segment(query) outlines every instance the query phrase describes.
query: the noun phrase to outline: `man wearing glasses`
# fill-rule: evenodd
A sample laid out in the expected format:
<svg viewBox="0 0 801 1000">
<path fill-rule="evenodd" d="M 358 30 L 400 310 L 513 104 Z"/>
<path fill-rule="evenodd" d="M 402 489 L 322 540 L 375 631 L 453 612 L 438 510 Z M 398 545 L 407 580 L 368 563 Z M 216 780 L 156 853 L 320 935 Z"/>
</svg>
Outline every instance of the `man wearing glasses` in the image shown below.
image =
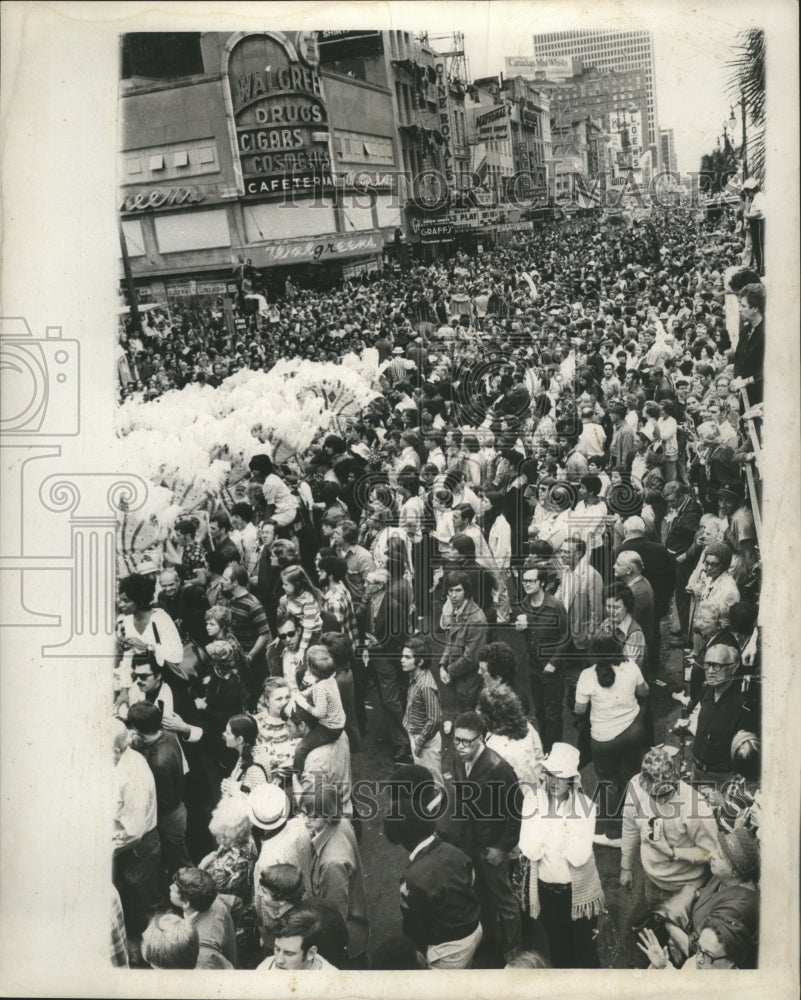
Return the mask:
<svg viewBox="0 0 801 1000">
<path fill-rule="evenodd" d="M 719 791 L 733 776 L 733 766 L 731 758 L 731 741 L 739 729 L 759 734 L 759 715 L 755 683 L 744 686 L 740 675 L 740 649 L 733 634 L 721 633 L 704 652 L 703 659 L 705 682 L 700 701 L 700 708 L 692 750 L 693 762 L 693 777 L 696 782 L 713 785 Z"/>
<path fill-rule="evenodd" d="M 521 919 L 519 905 L 509 882 L 508 868 L 509 854 L 518 844 L 522 810 L 522 793 L 513 767 L 484 743 L 485 727 L 481 717 L 475 710 L 461 713 L 454 721 L 454 785 L 456 817 L 465 822 L 464 848 L 472 860 L 476 875 L 476 887 L 481 907 L 481 923 L 488 937 L 495 937 L 504 957 L 507 961 L 521 946 Z"/>
<path fill-rule="evenodd" d="M 293 693 L 298 690 L 298 674 L 304 670 L 303 658 L 299 651 L 301 635 L 300 625 L 296 618 L 289 616 L 278 616 L 276 638 L 269 646 L 267 652 L 268 673 L 272 676 L 282 676 L 289 685 Z"/>
</svg>

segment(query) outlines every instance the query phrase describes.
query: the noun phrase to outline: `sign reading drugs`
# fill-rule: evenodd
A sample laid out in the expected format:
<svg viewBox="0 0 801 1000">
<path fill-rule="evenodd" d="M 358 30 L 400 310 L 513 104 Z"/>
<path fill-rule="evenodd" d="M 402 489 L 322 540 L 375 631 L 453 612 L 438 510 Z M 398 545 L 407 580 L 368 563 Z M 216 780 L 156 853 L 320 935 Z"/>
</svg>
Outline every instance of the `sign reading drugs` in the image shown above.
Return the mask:
<svg viewBox="0 0 801 1000">
<path fill-rule="evenodd" d="M 229 54 L 227 75 L 234 140 L 246 196 L 280 195 L 293 190 L 313 190 L 332 187 L 328 118 L 317 67 L 311 59 L 303 60 L 289 37 L 276 32 L 235 35 Z"/>
<path fill-rule="evenodd" d="M 503 104 L 492 107 L 487 111 L 477 115 L 476 120 L 477 137 L 480 142 L 509 140 L 509 122 L 507 106 Z"/>
</svg>

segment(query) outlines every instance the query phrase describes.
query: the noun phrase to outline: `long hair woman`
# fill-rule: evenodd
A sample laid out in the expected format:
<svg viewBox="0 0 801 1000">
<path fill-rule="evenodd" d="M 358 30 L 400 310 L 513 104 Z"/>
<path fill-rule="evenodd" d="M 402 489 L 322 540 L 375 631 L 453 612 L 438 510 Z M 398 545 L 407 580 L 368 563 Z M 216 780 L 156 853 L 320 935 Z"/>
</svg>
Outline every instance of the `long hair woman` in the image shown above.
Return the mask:
<svg viewBox="0 0 801 1000">
<path fill-rule="evenodd" d="M 309 646 L 317 643 L 322 633 L 323 624 L 321 610 L 324 602 L 323 595 L 312 583 L 304 569 L 298 565 L 292 565 L 282 570 L 281 577 L 284 593 L 279 602 L 279 611 L 286 615 L 293 615 L 300 621 L 302 632 L 299 650 L 303 658 Z"/>
<path fill-rule="evenodd" d="M 225 779 L 222 786 L 224 794 L 249 794 L 254 788 L 268 781 L 268 771 L 257 748 L 259 736 L 259 727 L 254 717 L 244 712 L 233 716 L 228 720 L 223 735 L 224 742 L 229 749 L 237 753 L 237 760 L 229 778 Z"/>
<path fill-rule="evenodd" d="M 617 640 L 612 636 L 598 635 L 590 642 L 589 657 L 593 665 L 580 673 L 576 690 L 575 713 L 582 715 L 590 709 L 590 742 L 592 758 L 598 782 L 604 786 L 596 842 L 608 846 L 621 837 L 623 795 L 630 779 L 640 770 L 644 745 L 643 716 L 649 689 L 637 664 L 623 658 Z"/>
<path fill-rule="evenodd" d="M 490 679 L 486 679 L 479 697 L 478 709 L 487 726 L 484 743 L 506 760 L 514 769 L 519 782 L 534 786 L 538 785 L 542 777 L 540 762 L 544 756 L 541 740 L 535 728 L 525 715 L 521 701 L 515 692 L 504 683 Z"/>
</svg>

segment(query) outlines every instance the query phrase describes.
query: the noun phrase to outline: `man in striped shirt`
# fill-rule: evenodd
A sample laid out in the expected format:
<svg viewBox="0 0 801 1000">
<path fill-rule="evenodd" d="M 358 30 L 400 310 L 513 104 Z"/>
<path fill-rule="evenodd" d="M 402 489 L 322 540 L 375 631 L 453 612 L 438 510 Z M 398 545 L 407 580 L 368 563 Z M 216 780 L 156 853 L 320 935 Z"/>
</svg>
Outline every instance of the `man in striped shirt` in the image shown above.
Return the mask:
<svg viewBox="0 0 801 1000">
<path fill-rule="evenodd" d="M 229 565 L 222 575 L 222 592 L 218 602 L 228 607 L 231 613 L 231 630 L 245 654 L 246 665 L 242 678 L 248 693 L 248 707 L 251 711 L 255 708 L 267 671 L 264 651 L 270 640 L 271 635 L 266 613 L 260 601 L 247 590 L 248 574 L 244 566 Z"/>
<path fill-rule="evenodd" d="M 441 735 L 439 730 L 441 715 L 438 688 L 426 664 L 427 645 L 422 636 L 413 636 L 408 640 L 401 653 L 401 667 L 410 679 L 403 725 L 409 736 L 414 763 L 429 768 L 435 781 L 444 787 L 441 770 Z"/>
</svg>

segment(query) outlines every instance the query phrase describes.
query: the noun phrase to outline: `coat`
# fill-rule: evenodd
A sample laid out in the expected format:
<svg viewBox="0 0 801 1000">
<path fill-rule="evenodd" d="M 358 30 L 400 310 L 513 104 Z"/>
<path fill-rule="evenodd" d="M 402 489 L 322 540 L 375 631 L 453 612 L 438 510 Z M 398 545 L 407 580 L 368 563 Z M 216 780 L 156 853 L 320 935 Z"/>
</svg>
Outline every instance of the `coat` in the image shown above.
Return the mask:
<svg viewBox="0 0 801 1000">
<path fill-rule="evenodd" d="M 652 586 L 654 598 L 654 610 L 656 621 L 661 620 L 668 612 L 675 585 L 675 562 L 673 557 L 667 550 L 665 546 L 644 537 L 626 539 L 618 550 L 618 554 L 624 551 L 633 551 L 640 555 L 643 562 L 643 576 Z"/>
<path fill-rule="evenodd" d="M 446 645 L 439 666 L 446 669 L 452 681 L 454 692 L 468 701 L 477 696 L 480 685 L 477 653 L 486 641 L 486 615 L 471 598 L 459 613 L 452 613 L 447 629 Z"/>
<path fill-rule="evenodd" d="M 350 822 L 346 818 L 330 824 L 312 838 L 311 890 L 313 895 L 320 897 L 335 905 L 345 920 L 348 930 L 348 958 L 352 960 L 365 953 L 369 938 L 369 925 L 362 867 L 358 845 Z"/>
<path fill-rule="evenodd" d="M 513 767 L 493 750 L 486 746 L 474 764 L 468 778 L 462 758 L 455 754 L 453 778 L 457 809 L 460 803 L 459 784 L 470 783 L 473 795 L 470 808 L 464 805 L 464 814 L 456 813 L 464 822 L 462 827 L 466 852 L 473 857 L 480 856 L 484 848 L 493 847 L 508 853 L 518 845 L 520 831 L 523 794 Z M 469 800 L 466 794 L 461 800 L 465 804 Z"/>
</svg>

